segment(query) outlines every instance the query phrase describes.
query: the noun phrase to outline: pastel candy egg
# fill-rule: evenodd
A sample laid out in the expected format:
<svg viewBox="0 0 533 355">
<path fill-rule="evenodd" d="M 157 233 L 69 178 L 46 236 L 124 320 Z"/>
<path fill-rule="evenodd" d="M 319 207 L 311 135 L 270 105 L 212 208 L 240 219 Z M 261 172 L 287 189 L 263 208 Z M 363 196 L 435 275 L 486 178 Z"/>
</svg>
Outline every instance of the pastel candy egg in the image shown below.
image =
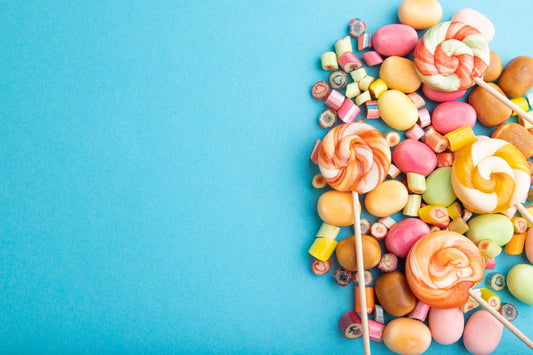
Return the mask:
<svg viewBox="0 0 533 355">
<path fill-rule="evenodd" d="M 424 222 L 417 218 L 407 218 L 392 226 L 385 238 L 385 244 L 388 251 L 398 257 L 406 258 L 412 246 L 421 238 L 430 233 L 430 227 Z"/>
<path fill-rule="evenodd" d="M 429 319 L 428 323 L 433 339 L 437 342 L 443 345 L 448 345 L 454 343 L 460 339 L 463 333 L 464 325 L 464 314 L 460 308 L 443 309 L 431 308 L 429 314 Z"/>
<path fill-rule="evenodd" d="M 398 11 L 398 16 L 401 23 L 408 25 L 416 29 L 425 29 L 435 25 L 442 19 L 442 6 L 435 0 L 404 0 L 400 5 Z"/>
<path fill-rule="evenodd" d="M 468 222 L 469 229 L 465 235 L 477 245 L 481 240 L 488 239 L 499 246 L 503 246 L 510 241 L 514 233 L 513 223 L 511 221 L 507 216 L 497 213 L 487 213 L 471 218 Z"/>
<path fill-rule="evenodd" d="M 404 274 L 399 271 L 385 272 L 376 280 L 374 290 L 380 304 L 386 312 L 395 317 L 403 316 L 412 311 L 416 303 L 416 298 L 409 287 Z"/>
<path fill-rule="evenodd" d="M 511 268 L 507 275 L 506 281 L 508 289 L 514 297 L 523 302 L 528 304 L 533 305 L 533 265 L 525 264 L 517 264 Z"/>
<path fill-rule="evenodd" d="M 403 209 L 408 199 L 408 191 L 404 184 L 396 180 L 386 180 L 380 184 L 373 190 L 368 193 L 365 198 L 365 206 L 368 212 L 377 217 L 385 217 L 393 214 Z"/>
<path fill-rule="evenodd" d="M 412 139 L 405 139 L 396 147 L 392 153 L 392 160 L 399 170 L 406 174 L 410 172 L 426 176 L 430 174 L 435 168 L 437 164 L 437 158 L 435 152 L 425 144 L 419 141 Z"/>
<path fill-rule="evenodd" d="M 411 53 L 414 49 L 418 41 L 418 35 L 415 29 L 409 26 L 402 24 L 391 24 L 380 27 L 375 33 L 372 38 L 372 47 L 380 54 L 386 56 L 405 56 Z"/>
<path fill-rule="evenodd" d="M 433 205 L 448 206 L 455 201 L 457 197 L 453 189 L 451 182 L 451 167 L 441 167 L 434 170 L 426 179 L 426 191 L 422 195 L 423 200 L 428 204 Z"/>
<path fill-rule="evenodd" d="M 414 63 L 410 59 L 398 56 L 390 56 L 385 59 L 381 65 L 379 73 L 379 77 L 386 82 L 388 88 L 392 90 L 398 90 L 404 93 L 411 93 L 417 90 L 421 86 L 421 81 L 416 71 Z"/>
<path fill-rule="evenodd" d="M 476 111 L 470 104 L 459 101 L 454 101 L 450 102 L 445 102 L 436 106 L 431 115 L 431 123 L 436 131 L 442 134 L 446 134 L 467 125 L 474 129 L 476 121 Z"/>
<path fill-rule="evenodd" d="M 426 97 L 431 100 L 437 102 L 443 102 L 454 101 L 462 97 L 466 92 L 466 90 L 457 91 L 453 92 L 442 92 L 434 89 L 422 83 L 422 90 Z"/>
<path fill-rule="evenodd" d="M 391 127 L 397 130 L 405 130 L 413 126 L 418 121 L 418 109 L 411 99 L 405 94 L 398 90 L 388 90 L 379 97 L 378 102 L 378 110 L 383 120 Z"/>
<path fill-rule="evenodd" d="M 503 325 L 486 310 L 479 310 L 472 314 L 466 324 L 463 335 L 463 341 L 467 350 L 476 355 L 489 354 L 495 350 L 501 339 L 503 331 Z"/>
<path fill-rule="evenodd" d="M 470 8 L 465 8 L 456 12 L 452 17 L 452 21 L 457 21 L 465 23 L 477 29 L 485 38 L 487 42 L 491 42 L 495 34 L 495 28 L 491 21 L 484 15 L 477 11 Z"/>
<path fill-rule="evenodd" d="M 324 193 L 320 196 L 317 204 L 317 208 L 319 216 L 324 222 L 336 226 L 351 226 L 354 222 L 354 218 L 352 194 L 349 192 L 343 192 L 332 190 Z"/>
<path fill-rule="evenodd" d="M 410 355 L 416 355 L 424 353 L 428 349 L 431 344 L 431 333 L 428 327 L 424 323 L 414 319 L 402 317 L 391 320 L 385 327 L 383 333 L 383 342 L 390 350 L 399 354 Z"/>
<path fill-rule="evenodd" d="M 533 228 L 530 228 L 527 233 L 526 235 L 525 244 L 524 248 L 526 256 L 529 261 L 529 262 L 533 264 Z"/>
</svg>

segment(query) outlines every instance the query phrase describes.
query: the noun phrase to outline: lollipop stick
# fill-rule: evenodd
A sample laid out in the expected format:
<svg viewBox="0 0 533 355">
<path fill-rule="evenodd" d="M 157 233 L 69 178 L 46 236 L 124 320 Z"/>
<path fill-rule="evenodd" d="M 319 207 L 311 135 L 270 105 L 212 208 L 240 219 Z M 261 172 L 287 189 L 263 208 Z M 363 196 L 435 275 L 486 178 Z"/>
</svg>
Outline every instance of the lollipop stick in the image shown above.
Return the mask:
<svg viewBox="0 0 533 355">
<path fill-rule="evenodd" d="M 521 204 L 517 204 L 516 206 L 521 215 L 532 225 L 533 225 L 533 217 L 525 207 Z"/>
<path fill-rule="evenodd" d="M 370 346 L 368 322 L 368 318 L 366 302 L 366 297 L 364 277 L 364 268 L 362 246 L 360 219 L 359 201 L 357 192 L 352 192 L 352 196 L 354 215 L 355 249 L 356 247 L 357 274 L 360 304 L 362 325 L 363 329 L 364 353 L 366 355 L 370 355 Z"/>
<path fill-rule="evenodd" d="M 515 335 L 526 344 L 529 348 L 533 349 L 533 342 L 525 335 L 518 329 L 506 319 L 497 311 L 492 307 L 479 295 L 474 292 L 470 288 L 469 295 L 506 327 Z"/>
<path fill-rule="evenodd" d="M 486 90 L 498 99 L 498 100 L 506 105 L 519 115 L 523 119 L 527 121 L 533 125 L 533 118 L 528 114 L 521 108 L 499 92 L 487 83 L 480 78 L 476 77 L 472 80 L 479 86 Z"/>
</svg>

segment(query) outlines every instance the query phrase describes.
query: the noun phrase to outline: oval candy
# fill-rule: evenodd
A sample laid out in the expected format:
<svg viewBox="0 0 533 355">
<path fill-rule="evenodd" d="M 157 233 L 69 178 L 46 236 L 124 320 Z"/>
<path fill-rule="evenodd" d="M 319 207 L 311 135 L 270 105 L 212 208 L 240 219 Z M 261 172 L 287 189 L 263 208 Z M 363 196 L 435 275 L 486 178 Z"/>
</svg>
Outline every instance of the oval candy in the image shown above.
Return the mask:
<svg viewBox="0 0 533 355">
<path fill-rule="evenodd" d="M 317 208 L 319 216 L 324 222 L 335 226 L 351 226 L 354 222 L 354 218 L 352 194 L 349 192 L 342 192 L 334 190 L 324 192 L 320 197 L 317 204 Z"/>
<path fill-rule="evenodd" d="M 408 199 L 408 191 L 404 184 L 396 180 L 386 180 L 378 185 L 375 189 L 367 193 L 365 200 L 365 206 L 368 212 L 374 216 L 379 217 L 384 217 L 389 216 L 403 209 Z"/>
<path fill-rule="evenodd" d="M 489 240 L 501 247 L 508 243 L 511 239 L 514 233 L 514 228 L 510 219 L 505 215 L 497 213 L 488 213 L 475 216 L 468 221 L 469 229 L 465 235 L 477 245 L 482 240 L 488 239 Z"/>
<path fill-rule="evenodd" d="M 463 334 L 463 341 L 466 348 L 469 351 L 473 354 L 489 354 L 493 352 L 499 344 L 503 331 L 503 325 L 486 310 L 479 310 L 472 314 L 466 324 Z"/>
<path fill-rule="evenodd" d="M 486 16 L 479 12 L 473 9 L 469 8 L 465 8 L 457 11 L 452 17 L 452 21 L 457 21 L 469 24 L 471 26 L 477 29 L 490 44 L 495 34 L 495 28 L 491 21 Z"/>
<path fill-rule="evenodd" d="M 435 130 L 443 135 L 467 125 L 474 129 L 476 121 L 476 111 L 471 105 L 465 102 L 457 101 L 450 102 L 443 102 L 436 106 L 431 115 L 431 123 Z"/>
<path fill-rule="evenodd" d="M 386 56 L 405 56 L 412 53 L 418 41 L 418 35 L 415 29 L 409 26 L 402 24 L 389 24 L 378 29 L 374 34 L 372 38 L 372 47 L 380 54 Z"/>
<path fill-rule="evenodd" d="M 406 315 L 414 309 L 416 302 L 416 298 L 409 288 L 405 275 L 399 271 L 385 272 L 377 279 L 374 286 L 374 290 L 380 304 L 386 312 L 395 317 L 400 317 Z"/>
<path fill-rule="evenodd" d="M 379 76 L 387 85 L 390 90 L 398 90 L 404 93 L 411 93 L 417 90 L 421 86 L 421 81 L 416 71 L 414 63 L 408 58 L 397 56 L 390 56 L 384 60 L 380 67 Z"/>
<path fill-rule="evenodd" d="M 383 120 L 391 127 L 397 130 L 405 130 L 413 126 L 418 121 L 418 109 L 411 99 L 405 94 L 398 90 L 388 90 L 379 97 L 378 102 L 378 110 Z"/>
<path fill-rule="evenodd" d="M 433 205 L 448 206 L 454 202 L 457 198 L 451 182 L 451 167 L 441 167 L 432 171 L 426 179 L 426 191 L 422 195 L 423 200 L 428 204 Z"/>
<path fill-rule="evenodd" d="M 430 233 L 430 227 L 423 221 L 417 218 L 407 218 L 392 226 L 385 238 L 385 244 L 388 251 L 398 257 L 405 258 L 408 254 L 412 246 L 421 238 Z"/>
<path fill-rule="evenodd" d="M 383 334 L 383 341 L 390 350 L 399 354 L 410 355 L 416 355 L 424 353 L 428 349 L 431 344 L 431 333 L 428 327 L 424 323 L 414 319 L 401 317 L 391 320 L 385 327 Z"/>
<path fill-rule="evenodd" d="M 454 343 L 460 339 L 463 333 L 464 325 L 464 314 L 460 308 L 443 309 L 431 308 L 429 314 L 429 326 L 433 339 L 440 344 L 447 345 Z"/>
<path fill-rule="evenodd" d="M 396 167 L 405 174 L 410 172 L 422 175 L 427 176 L 434 170 L 437 165 L 437 158 L 435 152 L 425 144 L 419 141 L 412 139 L 405 139 L 396 147 L 392 153 L 392 159 Z"/>
<path fill-rule="evenodd" d="M 416 29 L 425 29 L 435 25 L 442 19 L 442 6 L 435 0 L 404 0 L 400 5 L 398 11 L 398 16 L 401 23 L 408 25 Z"/>
<path fill-rule="evenodd" d="M 533 265 L 525 264 L 517 264 L 511 268 L 507 275 L 506 282 L 508 288 L 512 295 L 521 301 L 529 305 L 533 305 Z"/>
</svg>

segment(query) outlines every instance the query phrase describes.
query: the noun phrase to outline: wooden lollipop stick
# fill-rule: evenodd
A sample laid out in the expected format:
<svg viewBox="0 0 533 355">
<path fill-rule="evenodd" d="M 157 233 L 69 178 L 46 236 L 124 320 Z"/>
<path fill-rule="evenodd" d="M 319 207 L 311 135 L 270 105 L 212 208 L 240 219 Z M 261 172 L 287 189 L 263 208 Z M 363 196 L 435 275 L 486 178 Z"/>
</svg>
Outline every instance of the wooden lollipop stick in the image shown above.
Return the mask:
<svg viewBox="0 0 533 355">
<path fill-rule="evenodd" d="M 472 80 L 479 86 L 486 90 L 498 99 L 498 100 L 506 105 L 519 115 L 522 118 L 532 124 L 533 124 L 533 117 L 528 114 L 520 107 L 511 101 L 504 95 L 503 95 L 487 83 L 480 78 L 476 77 Z"/>
<path fill-rule="evenodd" d="M 357 278 L 359 282 L 358 284 L 362 326 L 363 330 L 364 354 L 366 355 L 370 355 L 370 342 L 369 335 L 368 318 L 366 302 L 366 297 L 364 277 L 364 269 L 361 232 L 360 219 L 360 214 L 358 194 L 357 192 L 352 192 L 352 198 L 354 214 L 354 225 L 357 268 Z"/>
<path fill-rule="evenodd" d="M 533 225 L 533 217 L 525 207 L 521 204 L 520 204 L 515 205 L 515 206 L 523 217 L 531 224 Z"/>
<path fill-rule="evenodd" d="M 517 328 L 506 319 L 497 311 L 486 302 L 481 296 L 477 294 L 470 288 L 469 295 L 499 321 L 521 340 L 530 348 L 533 349 L 533 342 Z"/>
</svg>

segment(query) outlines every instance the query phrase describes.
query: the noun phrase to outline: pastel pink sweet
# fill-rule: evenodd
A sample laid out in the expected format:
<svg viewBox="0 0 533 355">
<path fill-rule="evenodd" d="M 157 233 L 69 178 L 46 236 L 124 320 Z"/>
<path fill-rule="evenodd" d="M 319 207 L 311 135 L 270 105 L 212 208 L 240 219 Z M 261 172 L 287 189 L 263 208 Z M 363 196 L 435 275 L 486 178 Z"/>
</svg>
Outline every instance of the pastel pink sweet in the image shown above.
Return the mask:
<svg viewBox="0 0 533 355">
<path fill-rule="evenodd" d="M 405 56 L 412 53 L 418 41 L 418 35 L 415 29 L 407 25 L 401 24 L 389 24 L 380 28 L 373 34 L 372 43 L 373 48 L 380 54 L 386 56 Z"/>
<path fill-rule="evenodd" d="M 503 331 L 503 325 L 486 310 L 479 310 L 472 314 L 467 322 L 463 334 L 463 341 L 465 346 L 468 351 L 475 355 L 490 354 L 496 349 L 501 339 Z"/>
<path fill-rule="evenodd" d="M 466 92 L 466 90 L 457 91 L 453 92 L 444 92 L 433 89 L 426 85 L 422 83 L 422 90 L 426 97 L 431 100 L 437 102 L 443 102 L 454 101 L 462 97 Z"/>
<path fill-rule="evenodd" d="M 456 101 L 451 102 L 443 102 L 436 106 L 432 114 L 431 123 L 435 130 L 441 134 L 445 134 L 467 125 L 474 129 L 477 117 L 475 109 L 466 102 Z"/>
<path fill-rule="evenodd" d="M 437 166 L 437 158 L 435 152 L 427 145 L 419 141 L 412 139 L 405 139 L 396 147 L 392 153 L 392 158 L 395 166 L 397 167 L 405 174 L 410 172 L 420 174 L 426 176 L 430 174 Z"/>
<path fill-rule="evenodd" d="M 437 342 L 443 345 L 448 345 L 454 343 L 460 339 L 463 334 L 464 326 L 464 314 L 460 308 L 443 309 L 431 308 L 429 314 L 429 319 L 428 323 L 433 339 Z"/>
<path fill-rule="evenodd" d="M 457 11 L 452 17 L 452 21 L 457 21 L 462 22 L 476 28 L 483 36 L 487 42 L 491 42 L 495 34 L 495 28 L 492 22 L 486 16 L 475 10 L 470 8 L 465 8 Z"/>
<path fill-rule="evenodd" d="M 412 246 L 421 238 L 430 233 L 430 227 L 423 221 L 417 218 L 407 218 L 395 224 L 388 232 L 385 239 L 385 244 L 388 251 L 398 257 L 405 258 L 408 254 Z"/>
</svg>

